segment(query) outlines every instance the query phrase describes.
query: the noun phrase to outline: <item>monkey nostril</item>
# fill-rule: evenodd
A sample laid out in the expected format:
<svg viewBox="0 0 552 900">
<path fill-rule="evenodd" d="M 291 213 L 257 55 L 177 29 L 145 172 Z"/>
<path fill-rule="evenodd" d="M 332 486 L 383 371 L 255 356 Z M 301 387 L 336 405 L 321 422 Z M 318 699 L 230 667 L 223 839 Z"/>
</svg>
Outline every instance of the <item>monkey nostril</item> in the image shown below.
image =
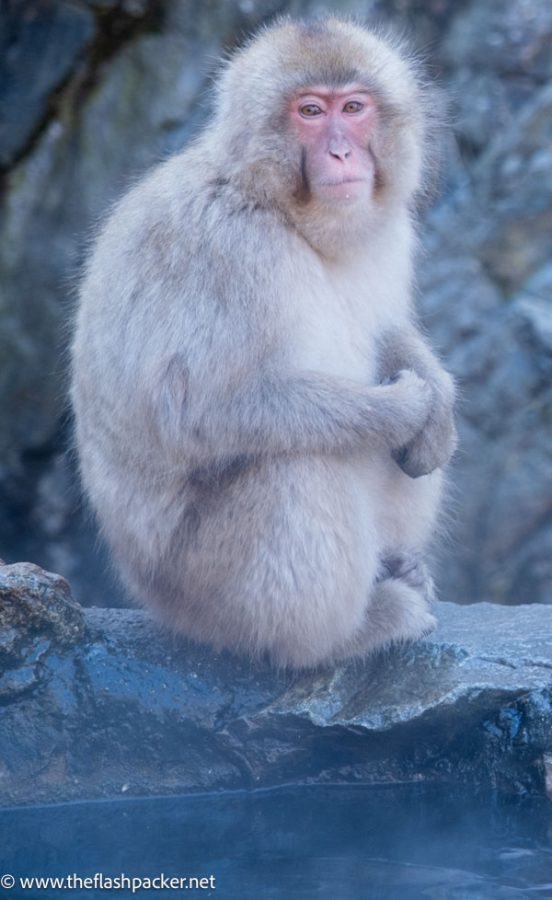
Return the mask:
<svg viewBox="0 0 552 900">
<path fill-rule="evenodd" d="M 343 160 L 347 159 L 350 155 L 351 151 L 348 149 L 343 148 L 338 149 L 332 148 L 334 149 L 330 149 L 330 153 L 334 158 Z"/>
</svg>

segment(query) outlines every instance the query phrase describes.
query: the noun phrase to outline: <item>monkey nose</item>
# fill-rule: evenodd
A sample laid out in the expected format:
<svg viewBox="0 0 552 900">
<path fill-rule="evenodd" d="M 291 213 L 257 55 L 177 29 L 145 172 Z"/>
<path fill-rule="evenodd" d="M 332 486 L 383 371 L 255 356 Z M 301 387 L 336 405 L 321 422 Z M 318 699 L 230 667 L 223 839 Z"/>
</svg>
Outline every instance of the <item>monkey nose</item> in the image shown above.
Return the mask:
<svg viewBox="0 0 552 900">
<path fill-rule="evenodd" d="M 351 153 L 351 149 L 348 143 L 342 139 L 335 138 L 330 141 L 329 148 L 329 153 L 335 158 L 343 160 L 343 161 L 349 157 Z"/>
</svg>

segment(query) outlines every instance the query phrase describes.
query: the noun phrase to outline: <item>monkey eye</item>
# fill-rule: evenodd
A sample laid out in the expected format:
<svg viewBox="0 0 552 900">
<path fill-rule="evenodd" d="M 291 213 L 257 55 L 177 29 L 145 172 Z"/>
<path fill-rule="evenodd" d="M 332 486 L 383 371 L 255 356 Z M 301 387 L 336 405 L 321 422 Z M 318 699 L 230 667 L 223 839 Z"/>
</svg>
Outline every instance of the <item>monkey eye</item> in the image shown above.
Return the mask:
<svg viewBox="0 0 552 900">
<path fill-rule="evenodd" d="M 358 112 L 363 109 L 364 105 L 361 101 L 352 100 L 347 102 L 343 108 L 343 111 L 347 113 L 354 113 Z"/>
<path fill-rule="evenodd" d="M 317 105 L 313 103 L 308 103 L 310 104 L 305 104 L 299 108 L 300 114 L 304 117 L 314 117 L 322 113 L 321 108 Z"/>
</svg>

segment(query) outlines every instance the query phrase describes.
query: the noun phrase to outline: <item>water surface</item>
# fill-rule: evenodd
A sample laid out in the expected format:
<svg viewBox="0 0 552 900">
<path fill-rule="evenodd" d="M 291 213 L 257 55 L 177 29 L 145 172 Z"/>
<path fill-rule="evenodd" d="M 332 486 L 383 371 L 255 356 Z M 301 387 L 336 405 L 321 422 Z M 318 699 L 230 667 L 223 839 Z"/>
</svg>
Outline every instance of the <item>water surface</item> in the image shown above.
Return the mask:
<svg viewBox="0 0 552 900">
<path fill-rule="evenodd" d="M 506 898 L 552 898 L 552 803 L 486 794 L 475 797 L 471 789 L 412 786 L 381 788 L 343 785 L 281 788 L 265 791 L 194 795 L 158 799 L 100 802 L 2 810 L 0 814 L 0 874 L 18 876 L 115 876 L 123 873 L 132 878 L 153 878 L 160 875 L 212 878 L 204 889 L 122 891 L 91 889 L 22 890 L 17 884 L 10 890 L 0 890 L 0 898 L 49 898 L 168 897 L 267 898 L 328 898 L 332 900 L 445 900 L 492 900 Z"/>
</svg>

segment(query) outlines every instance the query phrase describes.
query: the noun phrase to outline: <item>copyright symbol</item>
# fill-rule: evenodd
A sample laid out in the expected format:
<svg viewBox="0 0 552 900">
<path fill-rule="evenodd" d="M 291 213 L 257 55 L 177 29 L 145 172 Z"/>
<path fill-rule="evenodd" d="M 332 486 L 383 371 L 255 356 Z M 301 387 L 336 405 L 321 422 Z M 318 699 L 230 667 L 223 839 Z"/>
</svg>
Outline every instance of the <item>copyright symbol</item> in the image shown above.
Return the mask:
<svg viewBox="0 0 552 900">
<path fill-rule="evenodd" d="M 5 874 L 0 877 L 0 884 L 2 888 L 6 889 L 10 889 L 14 887 L 15 883 L 15 879 L 13 875 Z"/>
</svg>

